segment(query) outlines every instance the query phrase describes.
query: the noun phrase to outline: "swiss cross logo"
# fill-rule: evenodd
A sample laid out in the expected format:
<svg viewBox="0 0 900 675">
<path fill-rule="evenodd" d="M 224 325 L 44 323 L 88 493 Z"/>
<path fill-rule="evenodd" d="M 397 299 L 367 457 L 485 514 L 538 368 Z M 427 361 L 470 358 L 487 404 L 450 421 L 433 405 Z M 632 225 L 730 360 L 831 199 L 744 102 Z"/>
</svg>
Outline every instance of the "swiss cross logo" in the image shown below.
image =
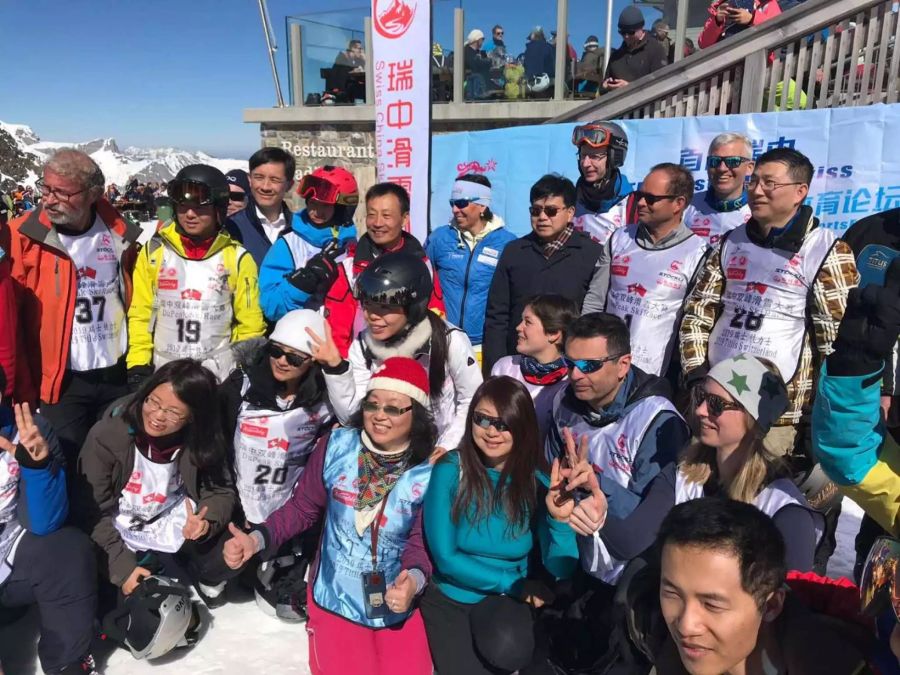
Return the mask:
<svg viewBox="0 0 900 675">
<path fill-rule="evenodd" d="M 181 299 L 188 300 L 198 300 L 198 301 L 202 299 L 202 291 L 195 289 L 186 289 L 181 292 Z"/>
<path fill-rule="evenodd" d="M 630 284 L 627 288 L 628 294 L 637 294 L 638 296 L 643 298 L 647 294 L 647 289 L 638 283 L 633 283 L 635 284 Z"/>
<path fill-rule="evenodd" d="M 286 452 L 289 448 L 289 444 L 287 439 L 283 438 L 273 438 L 268 441 L 267 445 L 268 449 L 274 449 L 278 448 Z"/>
<path fill-rule="evenodd" d="M 388 39 L 396 39 L 404 35 L 410 27 L 414 18 L 417 6 L 417 0 L 373 0 L 373 14 L 375 29 L 379 34 Z"/>
<path fill-rule="evenodd" d="M 746 286 L 746 292 L 749 293 L 756 292 L 763 296 L 766 292 L 768 287 L 765 283 L 748 282 Z"/>
<path fill-rule="evenodd" d="M 81 279 L 84 278 L 96 279 L 96 270 L 93 268 L 88 266 L 77 268 L 77 278 Z"/>
</svg>

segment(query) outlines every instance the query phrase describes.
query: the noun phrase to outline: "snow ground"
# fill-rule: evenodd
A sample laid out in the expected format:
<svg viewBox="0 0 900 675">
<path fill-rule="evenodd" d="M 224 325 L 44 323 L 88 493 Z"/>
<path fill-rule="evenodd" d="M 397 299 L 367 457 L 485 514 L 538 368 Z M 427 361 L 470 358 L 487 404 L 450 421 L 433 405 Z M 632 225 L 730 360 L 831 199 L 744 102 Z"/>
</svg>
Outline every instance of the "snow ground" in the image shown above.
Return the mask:
<svg viewBox="0 0 900 675">
<path fill-rule="evenodd" d="M 212 622 L 207 632 L 196 646 L 189 650 L 179 650 L 153 663 L 134 660 L 127 651 L 121 649 L 96 654 L 107 675 L 125 675 L 190 673 L 196 675 L 263 673 L 270 675 L 308 675 L 308 645 L 304 624 L 290 625 L 265 615 L 257 608 L 251 595 L 236 586 L 228 589 L 229 603 L 211 612 Z M 36 675 L 41 672 L 36 656 L 38 616 L 33 608 L 25 618 L 14 624 L 0 629 L 0 658 L 6 675 Z M 863 510 L 845 497 L 838 527 L 838 547 L 829 564 L 829 576 L 851 576 L 855 558 L 853 543 Z"/>
</svg>

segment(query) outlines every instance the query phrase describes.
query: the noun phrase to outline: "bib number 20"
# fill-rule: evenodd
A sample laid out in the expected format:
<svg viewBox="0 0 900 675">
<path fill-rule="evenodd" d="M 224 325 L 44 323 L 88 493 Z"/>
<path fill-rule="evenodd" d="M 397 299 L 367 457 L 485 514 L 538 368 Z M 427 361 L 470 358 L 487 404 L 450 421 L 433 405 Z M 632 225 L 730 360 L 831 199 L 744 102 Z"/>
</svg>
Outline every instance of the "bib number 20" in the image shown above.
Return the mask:
<svg viewBox="0 0 900 675">
<path fill-rule="evenodd" d="M 735 314 L 729 325 L 733 328 L 754 332 L 758 331 L 761 327 L 763 321 L 764 315 L 755 313 L 742 309 L 736 309 Z"/>
<path fill-rule="evenodd" d="M 276 485 L 280 485 L 284 484 L 287 478 L 287 467 L 273 468 L 267 465 L 261 464 L 257 466 L 254 483 L 258 485 L 271 484 Z"/>
<path fill-rule="evenodd" d="M 177 319 L 178 342 L 191 344 L 199 342 L 200 338 L 200 321 L 196 320 Z"/>
</svg>

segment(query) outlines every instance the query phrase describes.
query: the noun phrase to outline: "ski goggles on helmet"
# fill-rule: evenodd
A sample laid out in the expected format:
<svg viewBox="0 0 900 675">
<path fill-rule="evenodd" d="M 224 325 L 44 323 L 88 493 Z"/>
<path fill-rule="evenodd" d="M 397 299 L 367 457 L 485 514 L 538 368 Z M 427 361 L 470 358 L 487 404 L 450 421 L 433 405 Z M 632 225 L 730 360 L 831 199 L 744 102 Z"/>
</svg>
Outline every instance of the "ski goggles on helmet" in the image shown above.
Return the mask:
<svg viewBox="0 0 900 675">
<path fill-rule="evenodd" d="M 890 606 L 900 622 L 900 586 L 897 579 L 900 557 L 900 542 L 890 537 L 879 537 L 871 548 L 863 569 L 860 584 L 860 609 L 864 615 L 874 617 Z"/>
<path fill-rule="evenodd" d="M 216 201 L 218 196 L 214 192 L 208 184 L 189 180 L 173 180 L 168 183 L 167 191 L 169 198 L 176 204 L 186 204 L 203 206 L 208 205 L 213 205 Z"/>
<path fill-rule="evenodd" d="M 609 146 L 612 141 L 612 134 L 608 128 L 598 125 L 589 125 L 578 126 L 573 130 L 572 143 L 577 146 L 585 144 L 593 148 L 604 148 Z"/>
<path fill-rule="evenodd" d="M 354 206 L 358 204 L 358 195 L 354 194 L 349 195 L 341 193 L 340 188 L 336 185 L 320 177 L 312 175 L 308 175 L 303 177 L 296 193 L 307 201 L 312 199 L 323 203 L 350 206 Z"/>
</svg>

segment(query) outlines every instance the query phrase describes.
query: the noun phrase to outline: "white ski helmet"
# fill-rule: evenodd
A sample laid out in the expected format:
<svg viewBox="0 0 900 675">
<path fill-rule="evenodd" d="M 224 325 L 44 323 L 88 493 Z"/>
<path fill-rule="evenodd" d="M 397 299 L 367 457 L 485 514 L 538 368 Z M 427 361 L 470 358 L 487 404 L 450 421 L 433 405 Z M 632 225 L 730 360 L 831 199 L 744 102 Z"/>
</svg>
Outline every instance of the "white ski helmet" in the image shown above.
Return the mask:
<svg viewBox="0 0 900 675">
<path fill-rule="evenodd" d="M 314 348 L 313 342 L 306 331 L 308 327 L 321 338 L 325 339 L 325 319 L 321 314 L 309 309 L 296 309 L 285 314 L 277 323 L 270 337 L 271 340 L 306 354 L 312 355 Z"/>
<path fill-rule="evenodd" d="M 108 614 L 103 621 L 104 632 L 110 637 L 127 646 L 135 659 L 153 659 L 163 656 L 175 648 L 192 644 L 186 636 L 190 626 L 193 612 L 190 589 L 168 577 L 153 575 L 142 580 L 137 587 L 125 600 L 124 606 Z"/>
<path fill-rule="evenodd" d="M 527 86 L 529 91 L 535 93 L 540 93 L 546 91 L 550 86 L 550 79 L 549 75 L 545 73 L 541 73 L 540 75 L 533 76 L 529 81 Z"/>
</svg>

